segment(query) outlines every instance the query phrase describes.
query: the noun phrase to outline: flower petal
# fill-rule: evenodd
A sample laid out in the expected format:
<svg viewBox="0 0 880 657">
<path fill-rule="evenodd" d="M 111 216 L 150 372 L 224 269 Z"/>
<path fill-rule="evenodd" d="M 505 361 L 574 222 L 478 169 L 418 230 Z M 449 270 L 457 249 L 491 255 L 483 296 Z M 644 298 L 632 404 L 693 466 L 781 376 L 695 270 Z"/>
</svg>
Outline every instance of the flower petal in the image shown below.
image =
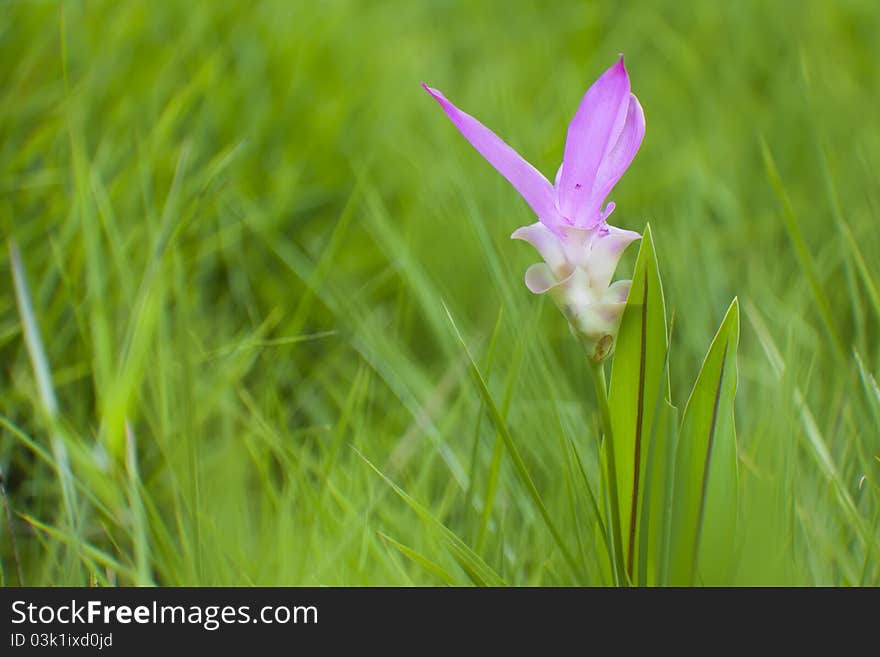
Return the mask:
<svg viewBox="0 0 880 657">
<path fill-rule="evenodd" d="M 621 303 L 625 304 L 632 284 L 632 281 L 628 279 L 616 281 L 608 287 L 600 302 L 606 304 L 616 304 Z"/>
<path fill-rule="evenodd" d="M 630 94 L 628 109 L 623 129 L 615 145 L 606 155 L 600 164 L 592 192 L 591 207 L 599 208 L 607 196 L 629 166 L 638 151 L 644 136 L 646 126 L 644 114 L 641 106 L 635 95 Z"/>
<path fill-rule="evenodd" d="M 525 284 L 532 293 L 537 294 L 543 294 L 558 284 L 548 264 L 542 262 L 534 264 L 527 269 L 525 276 Z"/>
<path fill-rule="evenodd" d="M 558 275 L 565 276 L 564 272 L 567 263 L 563 246 L 558 236 L 541 222 L 537 222 L 528 226 L 521 227 L 514 231 L 510 238 L 527 242 L 535 248 L 549 267 Z"/>
<path fill-rule="evenodd" d="M 558 206 L 561 215 L 576 225 L 588 227 L 598 222 L 598 209 L 591 206 L 593 188 L 600 165 L 607 153 L 617 142 L 625 122 L 630 94 L 630 82 L 621 56 L 587 91 L 569 126 L 565 147 L 562 171 L 557 189 Z"/>
<path fill-rule="evenodd" d="M 543 175 L 500 138 L 473 117 L 457 108 L 439 91 L 430 87 L 423 83 L 423 87 L 440 105 L 451 121 L 478 152 L 512 184 L 541 220 L 550 225 L 558 223 L 553 187 Z"/>
<path fill-rule="evenodd" d="M 594 237 L 586 264 L 593 288 L 599 290 L 608 288 L 622 253 L 629 244 L 641 237 L 637 232 L 618 228 L 613 226 L 606 226 L 598 229 Z"/>
<path fill-rule="evenodd" d="M 613 202 L 609 202 L 604 210 L 600 213 L 600 220 L 604 223 L 607 219 L 613 212 L 617 205 Z"/>
<path fill-rule="evenodd" d="M 559 235 L 564 249 L 565 256 L 570 265 L 577 267 L 585 267 L 590 253 L 590 245 L 593 239 L 593 230 L 569 225 L 556 226 L 556 231 Z"/>
</svg>

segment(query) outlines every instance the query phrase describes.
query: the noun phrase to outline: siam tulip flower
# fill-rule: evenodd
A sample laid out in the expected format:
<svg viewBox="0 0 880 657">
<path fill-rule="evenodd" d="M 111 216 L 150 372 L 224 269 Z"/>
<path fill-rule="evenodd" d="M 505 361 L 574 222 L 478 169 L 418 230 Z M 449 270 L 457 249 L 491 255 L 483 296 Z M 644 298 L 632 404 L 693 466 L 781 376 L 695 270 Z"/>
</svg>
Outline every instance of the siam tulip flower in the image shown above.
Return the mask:
<svg viewBox="0 0 880 657">
<path fill-rule="evenodd" d="M 480 154 L 510 182 L 537 215 L 538 221 L 515 230 L 511 238 L 529 242 L 544 260 L 531 266 L 525 274 L 526 287 L 535 294 L 549 293 L 568 321 L 574 334 L 583 342 L 591 358 L 598 363 L 612 352 L 631 281 L 627 280 L 611 281 L 621 255 L 629 244 L 640 237 L 638 233 L 609 225 L 606 220 L 616 206 L 612 201 L 602 208 L 609 193 L 631 163 L 642 141 L 645 130 L 645 118 L 638 100 L 630 91 L 630 81 L 621 56 L 586 92 L 569 126 L 562 164 L 552 185 L 543 175 L 496 135 L 473 117 L 458 109 L 439 91 L 423 84 L 424 88 L 441 106 L 451 121 Z"/>
</svg>

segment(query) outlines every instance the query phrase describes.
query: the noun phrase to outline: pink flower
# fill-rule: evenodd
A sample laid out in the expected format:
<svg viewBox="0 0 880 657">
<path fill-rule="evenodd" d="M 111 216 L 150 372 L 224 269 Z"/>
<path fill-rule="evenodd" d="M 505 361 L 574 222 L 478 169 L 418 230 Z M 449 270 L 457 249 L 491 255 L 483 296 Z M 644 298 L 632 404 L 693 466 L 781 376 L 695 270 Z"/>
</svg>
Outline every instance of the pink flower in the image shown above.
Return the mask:
<svg viewBox="0 0 880 657">
<path fill-rule="evenodd" d="M 553 185 L 543 175 L 496 135 L 474 118 L 458 109 L 438 90 L 422 85 L 440 105 L 453 123 L 478 152 L 508 180 L 535 212 L 539 221 L 516 230 L 511 238 L 523 240 L 533 245 L 544 260 L 527 269 L 524 281 L 531 292 L 538 294 L 549 292 L 568 320 L 573 330 L 584 342 L 593 358 L 599 361 L 611 353 L 631 281 L 611 281 L 621 255 L 629 244 L 640 237 L 639 233 L 610 226 L 606 220 L 615 207 L 613 202 L 603 206 L 608 195 L 633 160 L 645 134 L 645 115 L 631 88 L 622 55 L 586 92 L 569 126 L 562 162 Z"/>
</svg>

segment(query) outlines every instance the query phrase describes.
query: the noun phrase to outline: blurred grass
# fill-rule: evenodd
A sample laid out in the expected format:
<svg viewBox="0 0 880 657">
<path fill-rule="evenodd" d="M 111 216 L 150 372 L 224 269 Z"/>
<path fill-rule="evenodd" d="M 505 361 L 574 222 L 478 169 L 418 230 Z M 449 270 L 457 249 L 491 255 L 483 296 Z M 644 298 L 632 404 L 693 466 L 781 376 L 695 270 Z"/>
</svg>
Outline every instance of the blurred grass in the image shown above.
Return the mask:
<svg viewBox="0 0 880 657">
<path fill-rule="evenodd" d="M 549 176 L 559 163 L 567 123 L 587 85 L 622 51 L 649 122 L 645 145 L 614 194 L 617 224 L 640 230 L 651 220 L 674 329 L 672 358 L 673 398 L 681 402 L 732 296 L 744 300 L 737 421 L 744 498 L 733 584 L 880 584 L 878 341 L 880 118 L 879 13 L 873 2 L 736 3 L 342 2 L 51 2 L 4 0 L 0 10 L 0 235 L 17 241 L 57 400 L 57 414 L 46 414 L 26 346 L 6 247 L 0 253 L 0 450 L 27 584 L 429 584 L 501 579 L 512 584 L 602 583 L 597 546 L 574 542 L 595 521 L 580 488 L 595 484 L 597 426 L 588 370 L 556 309 L 525 290 L 521 275 L 536 256 L 507 237 L 532 218 L 524 202 L 461 140 L 418 86 L 424 79 L 492 127 Z M 461 331 L 555 525 L 582 567 L 575 573 L 554 541 L 488 415 L 443 304 Z M 52 443 L 64 444 L 78 508 L 65 515 L 65 487 Z M 432 519 L 427 523 L 368 466 L 368 462 L 401 487 Z M 4 581 L 12 581 L 12 551 L 5 525 L 0 533 Z"/>
</svg>

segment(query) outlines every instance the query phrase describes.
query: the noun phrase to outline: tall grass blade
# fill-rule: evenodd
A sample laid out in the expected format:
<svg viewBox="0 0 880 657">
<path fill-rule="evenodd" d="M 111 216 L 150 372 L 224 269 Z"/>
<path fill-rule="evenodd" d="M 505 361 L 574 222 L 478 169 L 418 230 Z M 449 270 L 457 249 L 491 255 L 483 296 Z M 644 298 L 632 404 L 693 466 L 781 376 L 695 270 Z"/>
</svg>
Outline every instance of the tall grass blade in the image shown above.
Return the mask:
<svg viewBox="0 0 880 657">
<path fill-rule="evenodd" d="M 825 330 L 835 350 L 836 354 L 842 361 L 845 351 L 837 326 L 832 317 L 831 305 L 819 279 L 816 267 L 800 228 L 794 209 L 783 184 L 769 145 L 762 138 L 761 148 L 768 177 L 781 205 L 783 221 L 795 250 L 802 272 L 808 281 L 811 292 Z"/>
<path fill-rule="evenodd" d="M 377 532 L 381 539 L 393 547 L 410 560 L 449 586 L 455 586 L 457 583 L 453 576 L 440 566 L 417 551 L 410 548 L 389 536 L 383 532 Z"/>
<path fill-rule="evenodd" d="M 356 454 L 417 514 L 422 521 L 439 530 L 444 537 L 453 556 L 473 580 L 481 586 L 505 586 L 504 580 L 453 532 L 449 529 L 427 509 L 388 477 L 358 450 L 352 447 Z"/>
<path fill-rule="evenodd" d="M 13 516 L 7 490 L 5 476 L 0 468 L 0 498 L 2 498 L 3 510 L 6 523 L 10 546 L 19 588 L 24 585 L 24 579 L 15 531 L 13 520 Z M 0 586 L 7 586 L 6 581 L 0 581 Z M 0 569 L 0 576 L 3 575 L 2 569 Z"/>
<path fill-rule="evenodd" d="M 567 545 L 551 516 L 543 500 L 511 435 L 503 416 L 489 390 L 488 386 L 463 337 L 459 331 L 449 310 L 443 306 L 456 337 L 470 364 L 472 373 L 482 399 L 486 405 L 495 428 L 499 433 L 510 456 L 519 479 L 545 523 L 565 560 L 575 573 L 580 571 L 576 560 Z"/>
<path fill-rule="evenodd" d="M 79 536 L 80 528 L 77 497 L 67 449 L 59 430 L 58 415 L 58 405 L 49 364 L 37 324 L 25 274 L 18 248 L 14 241 L 10 241 L 9 248 L 15 294 L 27 349 L 38 388 L 41 402 L 50 432 L 50 442 L 53 458 L 53 465 L 58 475 L 62 496 L 64 513 L 75 544 Z"/>
</svg>

